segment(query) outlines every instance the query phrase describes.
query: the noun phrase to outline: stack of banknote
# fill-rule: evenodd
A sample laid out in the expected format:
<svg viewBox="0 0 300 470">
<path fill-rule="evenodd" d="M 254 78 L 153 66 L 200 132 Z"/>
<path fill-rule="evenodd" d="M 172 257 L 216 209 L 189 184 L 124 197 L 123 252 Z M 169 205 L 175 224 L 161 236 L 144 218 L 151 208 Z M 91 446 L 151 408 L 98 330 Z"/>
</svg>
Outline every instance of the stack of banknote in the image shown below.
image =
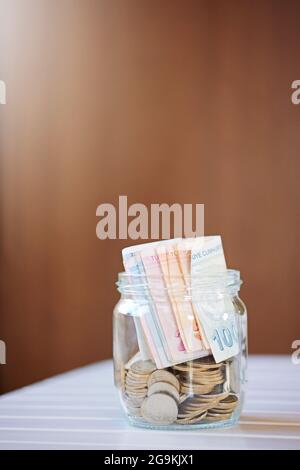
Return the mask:
<svg viewBox="0 0 300 470">
<path fill-rule="evenodd" d="M 122 254 L 124 267 L 128 277 L 128 283 L 132 285 L 131 294 L 135 304 L 134 320 L 141 359 L 154 361 L 157 368 L 164 368 L 212 354 L 217 363 L 235 355 L 239 352 L 238 326 L 231 295 L 226 289 L 226 278 L 227 270 L 221 236 L 209 236 L 190 239 L 175 239 L 137 245 L 123 249 Z"/>
</svg>

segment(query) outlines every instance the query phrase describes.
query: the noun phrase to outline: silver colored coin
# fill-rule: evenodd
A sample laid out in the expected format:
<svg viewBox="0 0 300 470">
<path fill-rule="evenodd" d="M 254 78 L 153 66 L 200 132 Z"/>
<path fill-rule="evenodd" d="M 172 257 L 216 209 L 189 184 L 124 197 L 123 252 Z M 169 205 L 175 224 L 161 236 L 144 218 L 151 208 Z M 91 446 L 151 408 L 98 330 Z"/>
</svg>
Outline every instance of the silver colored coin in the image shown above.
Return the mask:
<svg viewBox="0 0 300 470">
<path fill-rule="evenodd" d="M 155 393 L 166 393 L 171 396 L 175 399 L 178 404 L 179 402 L 179 393 L 177 389 L 172 385 L 170 383 L 164 382 L 156 382 L 151 385 L 150 386 L 148 390 L 148 396 L 150 396 L 154 394 Z"/>
<path fill-rule="evenodd" d="M 131 388 L 139 389 L 140 388 L 147 388 L 145 382 L 132 382 L 127 380 L 126 383 L 126 387 Z"/>
<path fill-rule="evenodd" d="M 127 374 L 127 379 L 129 379 L 133 381 L 147 381 L 148 379 L 149 374 L 141 374 L 134 372 L 130 370 Z"/>
<path fill-rule="evenodd" d="M 144 361 L 142 360 L 138 360 L 138 361 L 134 363 L 131 365 L 131 369 L 132 371 L 142 375 L 144 374 L 146 375 L 151 373 L 155 371 L 156 370 L 156 366 L 155 365 L 152 361 L 148 360 Z"/>
<path fill-rule="evenodd" d="M 141 413 L 144 419 L 149 423 L 165 425 L 173 423 L 177 419 L 178 409 L 177 404 L 174 398 L 169 395 L 162 393 L 155 393 L 144 400 L 141 407 Z"/>
<path fill-rule="evenodd" d="M 128 406 L 127 408 L 127 412 L 129 416 L 136 417 L 141 417 L 141 411 L 140 407 L 134 408 L 133 406 L 132 408 Z"/>
<path fill-rule="evenodd" d="M 139 391 L 131 390 L 126 389 L 126 394 L 131 397 L 137 397 L 137 398 L 146 396 L 147 395 L 147 391 L 146 389 L 144 390 Z"/>
<path fill-rule="evenodd" d="M 141 407 L 142 404 L 145 399 L 145 397 L 140 397 L 142 398 L 129 398 L 128 402 L 127 402 L 129 406 L 131 406 L 135 408 Z"/>
<path fill-rule="evenodd" d="M 180 384 L 178 380 L 175 375 L 168 371 L 164 370 L 156 370 L 149 376 L 148 383 L 148 387 L 150 388 L 154 383 L 159 382 L 164 382 L 169 383 L 174 386 L 177 390 L 179 393 L 180 388 Z"/>
</svg>

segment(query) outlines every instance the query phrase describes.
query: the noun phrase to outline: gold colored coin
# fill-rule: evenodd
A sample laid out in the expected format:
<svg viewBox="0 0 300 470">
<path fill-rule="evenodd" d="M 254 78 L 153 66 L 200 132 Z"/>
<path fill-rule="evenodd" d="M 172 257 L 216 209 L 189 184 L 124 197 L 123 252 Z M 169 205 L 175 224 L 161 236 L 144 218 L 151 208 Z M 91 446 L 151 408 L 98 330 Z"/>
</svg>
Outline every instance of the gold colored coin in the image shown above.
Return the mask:
<svg viewBox="0 0 300 470">
<path fill-rule="evenodd" d="M 206 417 L 207 413 L 208 412 L 204 412 L 200 413 L 198 415 L 192 416 L 189 415 L 183 418 L 178 418 L 177 421 L 178 424 L 195 424 L 201 421 Z"/>
</svg>

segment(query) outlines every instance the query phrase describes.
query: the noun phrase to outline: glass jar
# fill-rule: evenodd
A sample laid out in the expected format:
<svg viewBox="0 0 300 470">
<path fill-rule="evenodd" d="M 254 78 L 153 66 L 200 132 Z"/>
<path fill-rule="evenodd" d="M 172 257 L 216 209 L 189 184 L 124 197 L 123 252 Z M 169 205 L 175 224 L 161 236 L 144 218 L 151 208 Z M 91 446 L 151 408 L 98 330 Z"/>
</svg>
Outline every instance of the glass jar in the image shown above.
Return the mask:
<svg viewBox="0 0 300 470">
<path fill-rule="evenodd" d="M 247 343 L 247 314 L 245 305 L 239 297 L 239 291 L 241 283 L 239 271 L 227 270 L 226 272 L 191 280 L 190 287 L 182 289 L 182 285 L 174 278 L 168 287 L 162 286 L 154 278 L 120 273 L 117 284 L 121 297 L 114 310 L 113 319 L 113 347 L 115 384 L 119 392 L 121 403 L 130 422 L 136 426 L 158 429 L 184 429 L 225 427 L 235 424 L 239 419 L 244 399 L 244 388 L 246 381 Z M 168 353 L 166 345 L 171 338 L 161 326 L 172 310 L 174 317 L 180 312 L 188 312 L 191 307 L 194 313 L 199 312 L 200 328 L 194 327 L 195 336 L 199 335 L 204 345 L 200 351 L 188 352 L 184 345 L 179 330 L 176 334 L 178 345 L 178 357 L 176 361 Z M 154 359 L 153 349 L 155 345 L 158 356 Z"/>
</svg>

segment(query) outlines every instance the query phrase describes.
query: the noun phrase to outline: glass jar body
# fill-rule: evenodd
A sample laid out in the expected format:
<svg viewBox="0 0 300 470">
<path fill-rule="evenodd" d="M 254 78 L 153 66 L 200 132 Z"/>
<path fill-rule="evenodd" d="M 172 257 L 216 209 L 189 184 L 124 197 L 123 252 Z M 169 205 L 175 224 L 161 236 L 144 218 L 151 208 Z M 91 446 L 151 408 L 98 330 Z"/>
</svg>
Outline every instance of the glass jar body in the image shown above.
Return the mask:
<svg viewBox="0 0 300 470">
<path fill-rule="evenodd" d="M 247 312 L 245 306 L 237 291 L 225 294 L 233 307 L 237 336 L 237 340 L 239 344 L 238 353 L 231 357 L 216 363 L 210 350 L 205 351 L 197 358 L 159 368 L 149 356 L 148 340 L 142 332 L 141 317 L 150 315 L 157 306 L 149 299 L 130 298 L 126 295 L 122 295 L 114 310 L 113 317 L 113 335 L 114 377 L 124 411 L 132 424 L 142 427 L 158 429 L 175 429 L 210 428 L 231 426 L 237 422 L 240 416 L 244 400 L 244 392 L 246 380 L 247 352 Z"/>
</svg>

